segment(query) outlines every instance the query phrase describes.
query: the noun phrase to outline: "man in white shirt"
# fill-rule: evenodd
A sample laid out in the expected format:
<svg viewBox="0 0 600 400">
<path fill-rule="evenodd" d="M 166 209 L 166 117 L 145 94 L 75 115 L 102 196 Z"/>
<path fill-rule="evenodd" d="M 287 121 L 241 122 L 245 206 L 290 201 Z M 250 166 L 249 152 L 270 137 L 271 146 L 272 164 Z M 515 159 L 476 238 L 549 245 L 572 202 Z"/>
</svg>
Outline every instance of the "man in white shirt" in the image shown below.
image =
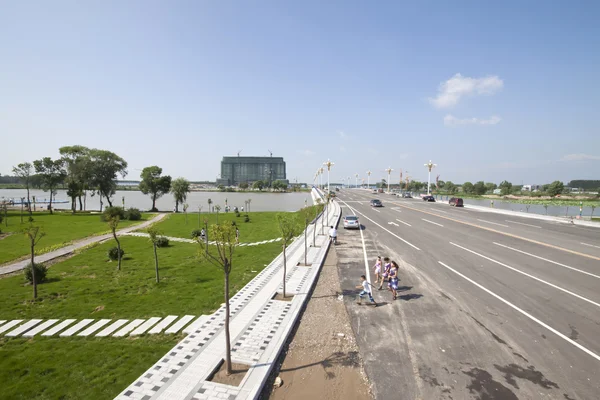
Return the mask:
<svg viewBox="0 0 600 400">
<path fill-rule="evenodd" d="M 330 226 L 329 234 L 331 241 L 333 241 L 334 244 L 337 244 L 337 230 L 332 226 Z"/>
</svg>

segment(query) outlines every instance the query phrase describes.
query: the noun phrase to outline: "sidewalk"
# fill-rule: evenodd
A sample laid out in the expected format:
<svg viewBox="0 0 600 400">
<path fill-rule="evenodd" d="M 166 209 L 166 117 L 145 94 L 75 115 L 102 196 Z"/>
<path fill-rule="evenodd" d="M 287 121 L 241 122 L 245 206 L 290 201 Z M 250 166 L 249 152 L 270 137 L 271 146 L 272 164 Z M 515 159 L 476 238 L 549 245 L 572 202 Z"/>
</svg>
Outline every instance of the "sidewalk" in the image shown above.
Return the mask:
<svg viewBox="0 0 600 400">
<path fill-rule="evenodd" d="M 315 247 L 308 247 L 307 257 L 308 265 L 304 266 L 304 235 L 300 235 L 288 248 L 286 254 L 287 260 L 286 293 L 290 301 L 274 300 L 275 296 L 282 291 L 283 254 L 281 254 L 234 296 L 230 300 L 231 319 L 230 323 L 232 362 L 250 367 L 238 386 L 222 384 L 210 380 L 225 358 L 224 305 L 213 314 L 205 317 L 202 324 L 193 331 L 116 397 L 121 400 L 134 399 L 202 400 L 215 399 L 257 399 L 308 298 L 309 293 L 319 273 L 329 247 L 329 241 L 327 235 L 318 235 Z M 332 204 L 327 225 L 338 224 L 340 213 L 339 204 Z M 307 230 L 308 243 L 312 245 L 312 233 L 315 228 L 319 234 L 323 221 L 316 221 Z"/>
<path fill-rule="evenodd" d="M 38 263 L 42 263 L 71 253 L 76 250 L 97 242 L 100 242 L 112 238 L 112 233 L 101 235 L 88 237 L 77 241 L 72 244 L 51 252 L 36 256 L 34 260 Z M 145 228 L 163 219 L 168 214 L 159 214 L 147 221 L 140 224 L 133 225 L 117 231 L 117 235 L 123 235 L 136 230 Z M 30 259 L 29 258 L 1 267 L 0 268 L 0 275 L 3 275 L 19 271 L 23 269 L 30 263 Z"/>
</svg>

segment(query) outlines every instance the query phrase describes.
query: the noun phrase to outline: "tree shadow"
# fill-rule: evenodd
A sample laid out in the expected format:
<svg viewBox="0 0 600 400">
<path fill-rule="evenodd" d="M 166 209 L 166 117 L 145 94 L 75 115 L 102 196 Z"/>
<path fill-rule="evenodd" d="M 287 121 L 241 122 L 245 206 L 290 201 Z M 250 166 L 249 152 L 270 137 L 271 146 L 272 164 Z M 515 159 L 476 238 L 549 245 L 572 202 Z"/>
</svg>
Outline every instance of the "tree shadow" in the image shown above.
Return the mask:
<svg viewBox="0 0 600 400">
<path fill-rule="evenodd" d="M 324 371 L 325 371 L 326 379 L 333 379 L 336 375 L 331 369 L 336 366 L 349 367 L 358 367 L 360 364 L 360 357 L 358 351 L 352 351 L 348 352 L 335 352 L 322 360 L 291 368 L 280 369 L 281 372 L 287 372 L 294 371 L 314 366 L 321 365 Z"/>
</svg>

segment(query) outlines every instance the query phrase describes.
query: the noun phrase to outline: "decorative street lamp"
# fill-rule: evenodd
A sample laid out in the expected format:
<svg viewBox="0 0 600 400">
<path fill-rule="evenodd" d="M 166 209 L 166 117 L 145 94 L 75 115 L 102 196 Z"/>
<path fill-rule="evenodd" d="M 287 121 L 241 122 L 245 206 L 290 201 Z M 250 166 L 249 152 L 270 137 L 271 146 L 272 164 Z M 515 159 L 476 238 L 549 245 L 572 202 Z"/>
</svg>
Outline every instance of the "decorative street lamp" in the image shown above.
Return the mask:
<svg viewBox="0 0 600 400">
<path fill-rule="evenodd" d="M 347 187 L 350 188 L 350 178 L 348 175 L 347 180 Z"/>
<path fill-rule="evenodd" d="M 391 167 L 387 167 L 389 168 L 385 170 L 388 174 L 387 184 L 388 188 L 388 194 L 390 191 L 390 175 L 393 170 Z"/>
<path fill-rule="evenodd" d="M 321 189 L 323 189 L 323 177 L 324 169 L 322 166 L 319 170 L 321 175 Z"/>
<path fill-rule="evenodd" d="M 423 165 L 426 166 L 428 169 L 428 178 L 427 195 L 431 194 L 430 193 L 430 183 L 431 171 L 435 166 L 436 168 L 437 164 L 433 164 L 431 160 L 430 159 L 429 163 Z"/>
<path fill-rule="evenodd" d="M 370 170 L 366 172 L 368 176 L 367 180 L 368 184 L 367 182 L 367 186 L 370 190 L 370 176 L 372 172 Z"/>
<path fill-rule="evenodd" d="M 355 188 L 358 188 L 358 181 L 359 175 L 357 172 L 355 175 L 356 180 L 355 183 Z"/>
<path fill-rule="evenodd" d="M 327 193 L 329 193 L 330 189 L 330 182 L 329 178 L 330 174 L 330 168 L 335 164 L 328 159 L 327 162 L 324 162 L 323 165 L 327 166 Z M 323 169 L 322 167 L 321 169 Z"/>
</svg>

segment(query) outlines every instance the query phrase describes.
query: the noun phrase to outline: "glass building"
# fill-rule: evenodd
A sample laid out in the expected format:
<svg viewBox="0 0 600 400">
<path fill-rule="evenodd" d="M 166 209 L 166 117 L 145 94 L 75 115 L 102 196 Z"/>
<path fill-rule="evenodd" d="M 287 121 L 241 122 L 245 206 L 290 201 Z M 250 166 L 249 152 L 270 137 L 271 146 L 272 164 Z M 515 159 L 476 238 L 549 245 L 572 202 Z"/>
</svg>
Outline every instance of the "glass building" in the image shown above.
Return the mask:
<svg viewBox="0 0 600 400">
<path fill-rule="evenodd" d="M 287 183 L 286 174 L 286 164 L 282 157 L 256 157 L 234 156 L 224 156 L 221 162 L 221 178 L 217 180 L 217 184 L 221 184 L 227 186 L 236 186 L 244 182 L 251 184 L 256 181 L 261 180 L 269 184 L 277 180 L 283 181 Z"/>
</svg>

